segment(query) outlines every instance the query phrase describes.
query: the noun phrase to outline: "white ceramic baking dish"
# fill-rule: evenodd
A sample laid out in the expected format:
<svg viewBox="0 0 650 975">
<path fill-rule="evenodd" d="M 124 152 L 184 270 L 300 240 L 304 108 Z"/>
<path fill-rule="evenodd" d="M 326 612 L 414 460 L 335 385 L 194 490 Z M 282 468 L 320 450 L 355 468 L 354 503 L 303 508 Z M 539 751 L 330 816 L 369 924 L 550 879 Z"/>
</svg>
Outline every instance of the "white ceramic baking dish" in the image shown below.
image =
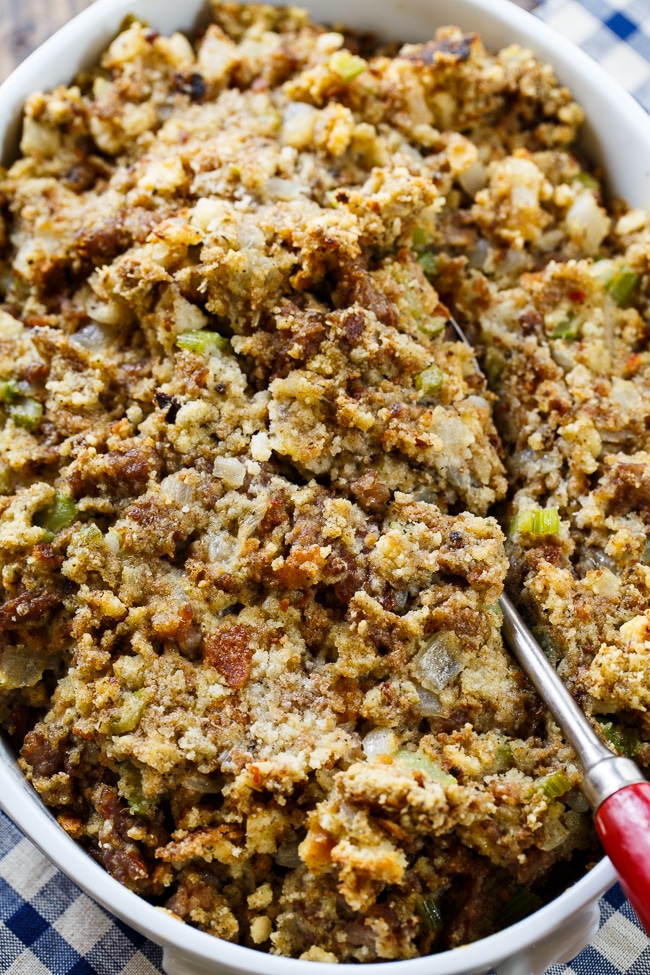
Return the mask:
<svg viewBox="0 0 650 975">
<path fill-rule="evenodd" d="M 418 42 L 430 38 L 438 25 L 450 23 L 479 32 L 488 46 L 497 48 L 516 41 L 530 47 L 537 56 L 554 64 L 558 75 L 585 107 L 589 121 L 585 134 L 585 147 L 608 171 L 610 189 L 637 206 L 650 206 L 650 119 L 631 97 L 578 49 L 507 0 L 341 0 L 316 0 L 305 4 L 317 21 L 341 21 L 360 29 L 370 29 L 386 37 Z M 332 966 L 277 957 L 219 940 L 186 925 L 142 900 L 110 877 L 66 835 L 23 778 L 9 749 L 0 743 L 0 805 L 31 840 L 64 872 L 92 898 L 164 948 L 164 968 L 169 975 L 315 975 Z M 468 975 L 496 968 L 500 975 L 541 975 L 551 963 L 571 960 L 594 936 L 599 925 L 598 897 L 616 880 L 612 865 L 605 858 L 586 876 L 537 913 L 502 932 L 468 946 L 419 959 L 362 966 L 365 975 Z M 92 63 L 117 31 L 125 15 L 134 13 L 162 32 L 192 29 L 206 17 L 203 0 L 98 0 L 31 55 L 0 88 L 0 152 L 6 164 L 16 151 L 21 106 L 28 93 L 69 81 L 79 69 Z M 333 968 L 337 975 L 358 975 L 360 966 L 343 964 Z"/>
</svg>

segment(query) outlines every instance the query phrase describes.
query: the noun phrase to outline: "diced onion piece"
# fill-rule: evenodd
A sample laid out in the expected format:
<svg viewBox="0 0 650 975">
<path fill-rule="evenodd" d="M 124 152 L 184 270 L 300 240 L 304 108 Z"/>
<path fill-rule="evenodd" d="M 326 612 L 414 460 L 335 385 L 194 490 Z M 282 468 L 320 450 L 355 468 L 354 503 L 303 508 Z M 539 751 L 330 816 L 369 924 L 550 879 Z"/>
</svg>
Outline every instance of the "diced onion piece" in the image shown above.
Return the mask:
<svg viewBox="0 0 650 975">
<path fill-rule="evenodd" d="M 416 388 L 425 396 L 429 396 L 436 395 L 441 389 L 444 379 L 444 374 L 441 368 L 434 364 L 424 370 L 416 376 L 415 383 Z"/>
<path fill-rule="evenodd" d="M 93 321 L 79 329 L 71 338 L 76 343 L 91 351 L 98 351 L 106 349 L 111 343 L 115 336 L 114 330 L 107 325 L 99 322 Z"/>
<path fill-rule="evenodd" d="M 222 479 L 228 488 L 238 488 L 243 484 L 246 474 L 246 467 L 241 461 L 233 457 L 217 457 L 214 462 L 213 471 L 214 475 Z"/>
<path fill-rule="evenodd" d="M 364 59 L 346 50 L 340 50 L 333 53 L 329 60 L 329 67 L 345 81 L 351 81 L 365 71 L 368 65 Z"/>
<path fill-rule="evenodd" d="M 201 355 L 212 355 L 215 351 L 226 352 L 231 351 L 230 343 L 228 339 L 218 333 L 212 332 L 205 330 L 194 330 L 179 334 L 176 339 L 176 345 L 183 350 L 194 352 Z"/>
<path fill-rule="evenodd" d="M 305 148 L 312 140 L 316 120 L 318 116 L 318 110 L 311 105 L 301 102 L 292 102 L 284 109 L 281 136 L 283 144 L 299 149 Z"/>
<path fill-rule="evenodd" d="M 584 794 L 580 789 L 575 789 L 567 796 L 565 796 L 564 800 L 576 813 L 586 813 L 590 808 L 589 803 Z"/>
<path fill-rule="evenodd" d="M 17 647 L 7 646 L 3 652 L 0 664 L 0 688 L 4 690 L 33 686 L 41 679 L 43 672 L 48 663 L 48 659 L 37 653 L 31 653 L 22 646 Z"/>
<path fill-rule="evenodd" d="M 610 229 L 610 220 L 604 210 L 600 207 L 591 191 L 585 190 L 577 195 L 566 216 L 566 227 L 571 238 L 576 243 L 589 255 L 596 254 L 600 245 Z"/>
<path fill-rule="evenodd" d="M 462 188 L 469 196 L 473 197 L 487 185 L 487 172 L 484 165 L 479 160 L 475 160 L 469 167 L 459 174 L 458 181 Z"/>
<path fill-rule="evenodd" d="M 120 541 L 118 537 L 113 531 L 109 530 L 104 537 L 104 540 L 108 549 L 114 554 L 118 554 L 121 546 Z"/>
<path fill-rule="evenodd" d="M 307 194 L 307 190 L 305 186 L 295 181 L 276 177 L 271 177 L 266 182 L 263 188 L 267 196 L 273 199 L 284 201 L 289 201 L 299 199 Z"/>
<path fill-rule="evenodd" d="M 456 784 L 456 779 L 447 773 L 426 756 L 419 752 L 406 750 L 400 750 L 394 754 L 393 758 L 400 764 L 410 769 L 421 771 L 428 775 L 433 781 L 437 781 L 444 784 Z"/>
<path fill-rule="evenodd" d="M 419 699 L 418 711 L 424 717 L 434 717 L 440 715 L 442 708 L 440 698 L 434 693 L 416 684 L 416 689 Z"/>
<path fill-rule="evenodd" d="M 395 752 L 398 744 L 398 740 L 395 733 L 392 729 L 378 727 L 373 729 L 363 738 L 362 747 L 366 758 L 371 759 L 380 754 L 391 754 Z"/>
<path fill-rule="evenodd" d="M 413 669 L 419 681 L 427 690 L 435 693 L 440 691 L 464 668 L 455 652 L 455 635 L 445 632 L 436 634 L 428 640 L 413 660 Z"/>
<path fill-rule="evenodd" d="M 299 839 L 295 839 L 281 844 L 278 849 L 274 857 L 275 862 L 280 866 L 287 868 L 295 869 L 301 866 L 303 862 L 298 851 L 300 843 Z"/>
<path fill-rule="evenodd" d="M 161 481 L 160 488 L 163 494 L 182 505 L 194 500 L 195 495 L 195 491 L 191 484 L 188 484 L 182 473 L 174 473 L 166 477 Z"/>
<path fill-rule="evenodd" d="M 183 778 L 183 786 L 187 789 L 202 794 L 216 794 L 220 793 L 223 786 L 223 777 L 217 774 L 212 776 L 204 775 L 197 773 L 188 775 Z"/>
<path fill-rule="evenodd" d="M 491 254 L 491 248 L 488 242 L 483 238 L 478 238 L 473 248 L 468 255 L 468 267 L 476 269 L 483 269 Z"/>
<path fill-rule="evenodd" d="M 523 533 L 547 535 L 557 533 L 560 529 L 560 520 L 558 508 L 553 507 L 544 509 L 532 508 L 521 511 L 512 519 L 510 526 L 510 534 Z"/>
<path fill-rule="evenodd" d="M 337 31 L 329 31 L 316 37 L 315 42 L 316 49 L 319 51 L 329 53 L 342 47 L 345 42 L 344 35 Z"/>
<path fill-rule="evenodd" d="M 607 569 L 614 574 L 618 574 L 619 567 L 613 558 L 601 549 L 596 547 L 591 547 L 584 550 L 581 561 L 588 571 L 592 569 L 598 570 L 603 569 Z M 648 554 L 650 556 L 650 548 Z M 641 561 L 644 561 L 643 556 Z"/>
</svg>

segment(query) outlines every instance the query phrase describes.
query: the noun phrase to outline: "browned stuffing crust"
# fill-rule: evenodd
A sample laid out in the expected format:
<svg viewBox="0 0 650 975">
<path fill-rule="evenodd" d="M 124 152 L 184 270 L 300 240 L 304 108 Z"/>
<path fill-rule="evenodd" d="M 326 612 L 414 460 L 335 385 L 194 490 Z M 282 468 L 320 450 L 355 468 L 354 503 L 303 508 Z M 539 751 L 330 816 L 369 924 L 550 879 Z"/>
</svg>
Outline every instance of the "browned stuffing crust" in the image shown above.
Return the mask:
<svg viewBox="0 0 650 975">
<path fill-rule="evenodd" d="M 323 962 L 409 958 L 479 939 L 564 888 L 599 856 L 573 755 L 502 645 L 498 602 L 508 571 L 512 590 L 559 660 L 561 672 L 611 743 L 650 760 L 648 558 L 650 400 L 647 299 L 650 216 L 603 203 L 600 185 L 574 149 L 582 112 L 546 67 L 516 45 L 490 55 L 477 37 L 444 27 L 429 44 L 389 48 L 314 24 L 296 9 L 223 3 L 196 42 L 127 24 L 94 70 L 67 87 L 27 99 L 20 157 L 0 178 L 0 561 L 0 720 L 19 750 L 21 767 L 67 831 L 125 885 L 204 931 L 266 951 Z M 507 542 L 498 523 L 531 508 L 551 508 L 560 525 L 543 534 L 518 520 Z M 449 307 L 471 333 L 491 388 L 470 351 L 448 332 Z"/>
</svg>

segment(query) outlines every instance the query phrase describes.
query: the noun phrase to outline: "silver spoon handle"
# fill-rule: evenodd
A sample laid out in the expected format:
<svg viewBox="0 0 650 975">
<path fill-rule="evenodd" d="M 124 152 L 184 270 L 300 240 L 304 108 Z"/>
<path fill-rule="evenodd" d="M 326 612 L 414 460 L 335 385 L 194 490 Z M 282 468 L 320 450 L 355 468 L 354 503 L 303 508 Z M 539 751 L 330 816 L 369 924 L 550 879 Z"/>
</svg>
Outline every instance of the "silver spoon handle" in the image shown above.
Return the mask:
<svg viewBox="0 0 650 975">
<path fill-rule="evenodd" d="M 583 790 L 594 811 L 611 795 L 626 785 L 646 781 L 636 764 L 629 759 L 614 755 L 600 740 L 553 668 L 535 638 L 518 613 L 508 596 L 504 594 L 498 600 L 504 616 L 503 635 L 506 643 L 573 747 L 584 769 L 585 774 Z"/>
</svg>

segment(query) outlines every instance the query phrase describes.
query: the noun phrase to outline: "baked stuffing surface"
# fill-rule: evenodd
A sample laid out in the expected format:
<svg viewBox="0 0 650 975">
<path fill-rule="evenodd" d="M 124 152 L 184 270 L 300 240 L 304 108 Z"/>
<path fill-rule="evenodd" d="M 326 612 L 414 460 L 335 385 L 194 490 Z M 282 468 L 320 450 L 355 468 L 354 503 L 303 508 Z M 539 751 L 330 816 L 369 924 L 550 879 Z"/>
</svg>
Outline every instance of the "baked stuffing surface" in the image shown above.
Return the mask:
<svg viewBox="0 0 650 975">
<path fill-rule="evenodd" d="M 0 717 L 29 779 L 67 831 L 118 880 L 169 912 L 216 936 L 274 953 L 318 961 L 368 961 L 413 957 L 476 940 L 524 916 L 580 876 L 599 856 L 574 756 L 502 645 L 498 599 L 506 580 L 570 686 L 610 745 L 647 763 L 650 625 L 647 535 L 650 404 L 647 295 L 650 216 L 610 201 L 575 146 L 583 112 L 547 67 L 516 45 L 488 54 L 478 37 L 443 27 L 429 44 L 383 47 L 368 38 L 314 24 L 298 9 L 215 3 L 212 22 L 196 40 L 158 34 L 136 20 L 125 25 L 94 71 L 26 103 L 20 157 L 1 177 L 0 493 Z M 449 330 L 450 308 L 471 335 L 479 361 Z"/>
</svg>

